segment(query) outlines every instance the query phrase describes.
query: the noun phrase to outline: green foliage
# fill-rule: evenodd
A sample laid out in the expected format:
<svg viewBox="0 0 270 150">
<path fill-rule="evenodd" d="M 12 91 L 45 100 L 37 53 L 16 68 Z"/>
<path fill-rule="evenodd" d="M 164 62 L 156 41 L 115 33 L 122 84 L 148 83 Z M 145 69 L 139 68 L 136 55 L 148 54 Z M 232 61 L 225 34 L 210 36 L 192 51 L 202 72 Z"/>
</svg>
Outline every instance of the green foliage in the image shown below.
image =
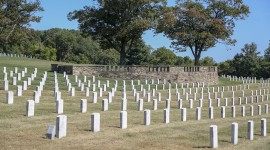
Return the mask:
<svg viewBox="0 0 270 150">
<path fill-rule="evenodd" d="M 266 50 L 265 48 L 264 55 L 264 59 L 269 62 L 270 62 L 270 42 L 269 40 L 269 44 L 267 48 Z"/>
<path fill-rule="evenodd" d="M 188 56 L 183 57 L 179 56 L 177 56 L 177 60 L 175 64 L 175 65 L 182 66 L 194 66 L 194 63 L 192 59 Z"/>
<path fill-rule="evenodd" d="M 203 66 L 217 66 L 217 64 L 213 58 L 208 56 L 203 58 L 200 60 L 200 65 Z"/>
<path fill-rule="evenodd" d="M 108 49 L 106 50 L 100 51 L 98 57 L 99 59 L 97 60 L 97 64 L 110 65 L 117 65 L 119 62 L 119 54 L 116 50 L 112 49 Z"/>
<path fill-rule="evenodd" d="M 233 67 L 235 68 L 236 74 L 234 75 L 243 76 L 258 76 L 258 72 L 260 65 L 259 66 L 260 59 L 258 55 L 260 53 L 257 51 L 257 47 L 255 43 L 250 43 L 252 44 L 246 44 L 245 43 L 244 48 L 241 49 L 242 53 L 235 56 L 233 60 Z"/>
<path fill-rule="evenodd" d="M 101 46 L 105 49 L 112 48 L 118 51 L 120 55 L 120 64 L 122 65 L 126 64 L 126 56 L 132 49 L 136 49 L 133 46 L 135 41 L 141 38 L 142 33 L 147 30 L 152 28 L 156 17 L 160 9 L 164 4 L 166 0 L 103 0 L 98 2 L 98 6 L 86 6 L 81 10 L 77 10 L 69 13 L 69 19 L 72 20 L 77 19 L 79 23 L 79 27 L 82 32 L 86 35 L 90 35 L 94 38 L 102 41 Z"/>
<path fill-rule="evenodd" d="M 181 52 L 186 50 L 187 48 L 190 49 L 194 57 L 194 65 L 200 65 L 200 61 L 201 53 L 216 45 L 216 43 L 221 42 L 233 45 L 236 41 L 231 38 L 235 24 L 234 26 L 234 20 L 243 19 L 249 14 L 249 8 L 245 5 L 244 5 L 242 0 L 178 0 L 176 6 L 164 8 L 161 16 L 160 17 L 159 23 L 156 29 L 156 33 L 163 33 L 169 38 L 173 41 L 171 45 Z"/>
<path fill-rule="evenodd" d="M 223 75 L 233 75 L 235 72 L 234 68 L 232 66 L 232 60 L 227 60 L 227 61 L 219 63 L 218 66 L 218 73 L 220 76 Z"/>
<path fill-rule="evenodd" d="M 99 49 L 99 44 L 95 41 L 93 41 L 91 37 L 85 37 L 87 38 L 82 37 L 82 36 L 79 31 L 74 30 L 70 30 L 53 28 L 53 29 L 48 30 L 44 31 L 42 35 L 41 36 L 41 41 L 45 46 L 50 48 L 54 48 L 58 51 L 56 52 L 57 60 L 57 61 L 61 61 L 79 63 L 97 63 L 99 58 L 98 57 Z"/>
<path fill-rule="evenodd" d="M 240 54 L 236 54 L 234 58 L 232 60 L 228 60 L 219 64 L 219 75 L 225 74 L 226 75 L 233 75 L 247 77 L 267 78 L 269 78 L 270 76 L 270 63 L 267 59 L 257 55 L 261 54 L 257 51 L 257 46 L 254 42 L 250 44 L 245 44 L 243 49 L 242 47 L 241 52 Z"/>
<path fill-rule="evenodd" d="M 152 48 L 149 46 L 139 46 L 141 47 L 137 47 L 133 49 L 128 53 L 127 58 L 127 64 L 130 65 L 147 65 L 151 62 L 149 62 L 151 58 L 151 52 Z"/>
<path fill-rule="evenodd" d="M 162 48 L 159 48 L 155 51 L 152 53 L 153 59 L 153 61 L 152 59 L 154 65 L 172 65 L 176 64 L 177 60 L 177 56 L 170 50 L 164 47 L 160 47 Z"/>
<path fill-rule="evenodd" d="M 34 13 L 38 11 L 43 11 L 43 9 L 40 5 L 40 1 L 39 0 L 35 1 L 21 0 L 0 0 L 0 47 L 1 51 L 5 52 L 9 52 L 13 50 L 13 46 L 16 45 L 25 39 L 31 38 L 30 32 L 28 29 L 30 25 L 30 22 L 39 22 L 41 18 L 39 16 L 35 16 Z"/>
</svg>

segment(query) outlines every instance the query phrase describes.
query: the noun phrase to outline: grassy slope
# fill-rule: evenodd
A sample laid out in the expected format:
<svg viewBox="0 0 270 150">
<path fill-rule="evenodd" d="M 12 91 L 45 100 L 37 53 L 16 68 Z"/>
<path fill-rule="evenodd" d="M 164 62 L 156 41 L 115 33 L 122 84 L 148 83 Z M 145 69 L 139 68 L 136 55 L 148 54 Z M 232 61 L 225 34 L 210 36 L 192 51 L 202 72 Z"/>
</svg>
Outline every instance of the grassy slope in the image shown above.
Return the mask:
<svg viewBox="0 0 270 150">
<path fill-rule="evenodd" d="M 134 102 L 134 98 L 131 94 L 129 82 L 127 80 L 128 106 L 128 128 L 124 130 L 119 129 L 119 117 L 121 102 L 121 92 L 118 91 L 113 99 L 113 103 L 109 103 L 109 111 L 105 112 L 101 111 L 101 100 L 107 97 L 107 92 L 104 93 L 97 104 L 88 103 L 88 112 L 83 114 L 79 112 L 80 106 L 80 99 L 85 98 L 89 101 L 91 97 L 85 97 L 83 92 L 79 92 L 77 86 L 76 97 L 70 97 L 61 74 L 58 75 L 59 85 L 64 101 L 64 113 L 68 118 L 68 126 L 67 137 L 52 141 L 45 138 L 48 126 L 55 123 L 56 116 L 55 109 L 55 99 L 53 96 L 53 73 L 49 72 L 44 91 L 39 104 L 36 104 L 35 112 L 35 116 L 28 118 L 24 116 L 26 100 L 31 99 L 34 89 L 38 85 L 44 71 L 49 71 L 51 62 L 38 60 L 17 58 L 0 57 L 0 68 L 7 67 L 8 72 L 16 66 L 21 71 L 24 67 L 28 67 L 28 72 L 23 80 L 32 73 L 36 66 L 38 69 L 38 76 L 28 90 L 23 92 L 23 96 L 19 97 L 15 96 L 13 105 L 9 105 L 5 104 L 5 91 L 0 87 L 0 141 L 1 149 L 204 149 L 209 148 L 209 127 L 212 123 L 218 125 L 219 135 L 219 149 L 269 149 L 269 136 L 265 138 L 259 136 L 260 132 L 260 119 L 263 117 L 269 119 L 268 115 L 263 113 L 260 117 L 256 114 L 258 104 L 254 104 L 254 117 L 249 116 L 249 105 L 251 104 L 246 105 L 246 117 L 240 117 L 240 106 L 236 105 L 236 118 L 230 118 L 230 107 L 226 107 L 226 119 L 220 119 L 220 108 L 214 107 L 214 120 L 208 119 L 208 115 L 207 100 L 204 101 L 202 112 L 202 121 L 195 121 L 195 108 L 191 109 L 187 109 L 187 122 L 180 122 L 180 111 L 177 107 L 177 103 L 175 99 L 175 89 L 172 90 L 172 98 L 170 116 L 170 124 L 163 124 L 163 110 L 165 107 L 166 91 L 159 90 L 162 94 L 162 101 L 158 103 L 158 111 L 151 111 L 151 126 L 143 126 L 143 112 L 137 112 L 137 103 Z M 101 132 L 95 133 L 90 132 L 90 116 L 92 112 L 100 112 L 101 114 Z M 230 143 L 230 130 L 232 122 L 239 122 L 239 144 L 235 146 Z M 246 140 L 247 120 L 255 120 L 255 137 L 254 141 L 250 141 Z M 241 84 L 238 82 L 231 82 L 225 79 L 220 79 L 220 85 L 227 86 Z M 144 109 L 152 109 L 152 103 L 144 102 Z M 9 88 L 16 93 L 16 86 L 11 85 L 11 81 Z M 223 97 L 230 97 L 230 92 L 225 92 Z M 183 106 L 188 108 L 188 101 L 183 101 Z M 70 76 L 70 80 L 75 87 L 74 77 Z M 3 74 L 1 69 L 0 74 L 0 82 L 2 82 Z M 264 104 L 269 102 L 260 102 L 264 111 Z M 198 101 L 194 101 L 194 107 L 198 106 Z M 257 89 L 257 85 L 252 85 L 250 88 Z M 234 94 L 238 96 L 242 93 L 238 91 Z M 106 79 L 100 79 L 103 85 Z M 250 92 L 246 90 L 247 96 Z M 114 80 L 110 80 L 112 85 Z M 135 87 L 139 90 L 139 85 Z M 19 80 L 18 84 L 23 83 Z M 123 88 L 119 86 L 118 90 Z M 121 85 L 121 80 L 118 84 Z M 82 80 L 84 78 L 78 77 Z M 204 95 L 206 99 L 207 94 Z"/>
</svg>

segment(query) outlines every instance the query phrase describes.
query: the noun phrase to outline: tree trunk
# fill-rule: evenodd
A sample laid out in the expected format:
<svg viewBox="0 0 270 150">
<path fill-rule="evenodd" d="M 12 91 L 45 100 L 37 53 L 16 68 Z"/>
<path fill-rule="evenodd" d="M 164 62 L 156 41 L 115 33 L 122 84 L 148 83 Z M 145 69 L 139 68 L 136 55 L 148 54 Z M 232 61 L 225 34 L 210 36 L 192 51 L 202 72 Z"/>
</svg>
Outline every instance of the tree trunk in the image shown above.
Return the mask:
<svg viewBox="0 0 270 150">
<path fill-rule="evenodd" d="M 120 53 L 120 65 L 126 65 L 126 43 L 124 42 L 122 42 Z"/>
<path fill-rule="evenodd" d="M 195 54 L 194 59 L 195 57 L 194 64 L 196 66 L 200 66 L 200 54 Z"/>
</svg>

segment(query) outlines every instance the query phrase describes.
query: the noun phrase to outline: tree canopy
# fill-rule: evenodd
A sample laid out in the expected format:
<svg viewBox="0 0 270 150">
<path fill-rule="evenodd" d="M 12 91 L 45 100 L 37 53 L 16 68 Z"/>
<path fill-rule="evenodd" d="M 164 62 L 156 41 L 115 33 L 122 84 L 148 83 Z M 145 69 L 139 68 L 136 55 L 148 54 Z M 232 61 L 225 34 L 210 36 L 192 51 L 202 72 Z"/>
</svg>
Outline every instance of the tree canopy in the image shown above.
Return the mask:
<svg viewBox="0 0 270 150">
<path fill-rule="evenodd" d="M 161 47 L 154 51 L 152 55 L 153 55 L 153 64 L 166 65 L 174 65 L 177 61 L 177 56 L 170 50 L 164 47 Z"/>
<path fill-rule="evenodd" d="M 120 64 L 122 65 L 126 64 L 126 58 L 127 54 L 131 51 L 136 40 L 140 39 L 143 32 L 147 30 L 152 28 L 156 21 L 157 15 L 160 10 L 165 4 L 166 0 L 98 0 L 98 6 L 86 6 L 80 10 L 76 10 L 70 13 L 69 14 L 69 19 L 72 20 L 77 19 L 79 23 L 79 27 L 82 32 L 86 35 L 91 35 L 95 39 L 102 41 L 101 45 L 104 49 L 113 48 L 119 52 L 120 56 Z"/>
<path fill-rule="evenodd" d="M 215 46 L 219 42 L 227 44 L 232 45 L 237 41 L 231 38 L 235 25 L 235 20 L 243 19 L 249 14 L 249 10 L 248 6 L 244 5 L 242 0 L 178 0 L 176 6 L 164 8 L 159 20 L 159 23 L 156 28 L 156 33 L 164 33 L 169 39 L 173 40 L 172 45 L 174 48 L 180 51 L 186 51 L 186 49 L 190 49 L 194 57 L 194 62 L 196 66 L 200 64 L 199 60 L 203 51 L 206 51 L 210 48 Z"/>
<path fill-rule="evenodd" d="M 0 48 L 5 52 L 7 52 L 7 47 L 15 44 L 25 38 L 31 38 L 31 33 L 28 29 L 30 25 L 30 22 L 39 22 L 41 18 L 42 17 L 36 16 L 35 17 L 35 12 L 39 11 L 43 11 L 43 9 L 40 5 L 40 1 L 38 0 L 34 1 L 22 0 L 0 0 Z"/>
</svg>

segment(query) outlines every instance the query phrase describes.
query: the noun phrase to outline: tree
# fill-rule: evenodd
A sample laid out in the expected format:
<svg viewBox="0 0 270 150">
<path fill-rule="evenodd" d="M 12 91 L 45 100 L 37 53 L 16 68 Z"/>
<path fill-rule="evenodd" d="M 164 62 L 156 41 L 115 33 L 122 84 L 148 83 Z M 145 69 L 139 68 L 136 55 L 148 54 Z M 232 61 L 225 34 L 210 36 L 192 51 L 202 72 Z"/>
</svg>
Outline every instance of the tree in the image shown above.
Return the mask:
<svg viewBox="0 0 270 150">
<path fill-rule="evenodd" d="M 109 49 L 101 51 L 100 52 L 98 55 L 99 59 L 97 60 L 97 64 L 110 65 L 117 65 L 119 61 L 119 53 L 114 49 Z"/>
<path fill-rule="evenodd" d="M 127 58 L 127 64 L 130 65 L 148 65 L 150 60 L 151 54 L 152 47 L 151 49 L 151 47 L 146 45 L 141 45 L 143 46 L 139 46 L 133 49 L 128 53 Z"/>
<path fill-rule="evenodd" d="M 214 57 L 210 57 L 209 56 L 202 58 L 200 61 L 200 65 L 205 66 L 216 66 L 217 64 L 213 58 Z"/>
<path fill-rule="evenodd" d="M 170 50 L 164 47 L 160 47 L 162 48 L 159 48 L 155 51 L 152 53 L 153 59 L 153 64 L 158 65 L 172 65 L 176 64 L 177 60 L 177 56 Z"/>
<path fill-rule="evenodd" d="M 218 68 L 218 73 L 221 77 L 221 75 L 236 75 L 234 74 L 235 72 L 235 71 L 231 64 L 232 64 L 232 60 L 227 60 L 227 61 L 219 63 Z"/>
<path fill-rule="evenodd" d="M 56 49 L 57 60 L 60 61 L 79 63 L 90 63 L 94 64 L 99 62 L 98 58 L 100 53 L 101 53 L 100 48 L 98 42 L 93 40 L 90 36 L 88 37 L 84 37 L 82 36 L 80 31 L 74 30 L 61 29 L 57 28 L 53 28 L 42 32 L 41 36 L 40 36 L 42 44 L 47 47 Z"/>
<path fill-rule="evenodd" d="M 178 0 L 176 6 L 163 9 L 162 13 L 160 16 L 159 23 L 156 29 L 156 33 L 164 33 L 167 37 L 173 41 L 172 44 L 173 47 L 181 52 L 186 50 L 187 48 L 191 50 L 195 60 L 194 63 L 196 66 L 200 65 L 199 61 L 201 56 L 201 53 L 208 50 L 210 48 L 215 46 L 218 42 L 222 42 L 226 44 L 232 45 L 237 41 L 231 38 L 235 25 L 234 21 L 239 19 L 243 19 L 249 14 L 249 10 L 248 6 L 244 5 L 242 0 Z"/>
<path fill-rule="evenodd" d="M 101 42 L 104 49 L 113 48 L 119 52 L 120 56 L 120 64 L 125 66 L 126 62 L 126 57 L 129 52 L 133 47 L 134 42 L 138 39 L 140 39 L 143 32 L 153 27 L 154 22 L 161 7 L 165 4 L 165 0 L 98 0 L 98 6 L 86 6 L 82 9 L 71 12 L 68 16 L 70 20 L 78 19 L 79 25 L 80 30 L 86 35 L 91 35 L 95 39 L 103 41 Z"/>
<path fill-rule="evenodd" d="M 267 48 L 264 52 L 264 57 L 266 61 L 270 62 L 270 42 L 269 40 L 269 44 Z"/>
<path fill-rule="evenodd" d="M 36 16 L 33 14 L 38 11 L 43 11 L 43 9 L 40 5 L 40 1 L 39 0 L 32 2 L 33 1 L 23 0 L 0 0 L 0 48 L 2 48 L 4 52 L 8 52 L 7 47 L 17 44 L 21 39 L 24 39 L 29 37 L 28 31 L 30 24 L 30 22 L 39 22 L 41 18 L 42 17 Z"/>
<path fill-rule="evenodd" d="M 252 44 L 246 44 L 245 43 L 244 48 L 241 49 L 241 53 L 236 55 L 233 60 L 232 63 L 232 68 L 233 66 L 235 71 L 234 75 L 240 76 L 259 77 L 260 77 L 260 72 L 259 74 L 261 59 L 258 55 L 259 53 L 257 50 L 257 45 L 254 43 L 250 43 Z"/>
<path fill-rule="evenodd" d="M 247 56 L 251 57 L 255 59 L 257 59 L 259 54 L 261 53 L 257 51 L 257 45 L 253 42 L 250 44 L 246 44 L 245 43 L 244 48 L 241 49 L 241 53 L 242 51 L 241 55 L 243 56 Z"/>
</svg>

